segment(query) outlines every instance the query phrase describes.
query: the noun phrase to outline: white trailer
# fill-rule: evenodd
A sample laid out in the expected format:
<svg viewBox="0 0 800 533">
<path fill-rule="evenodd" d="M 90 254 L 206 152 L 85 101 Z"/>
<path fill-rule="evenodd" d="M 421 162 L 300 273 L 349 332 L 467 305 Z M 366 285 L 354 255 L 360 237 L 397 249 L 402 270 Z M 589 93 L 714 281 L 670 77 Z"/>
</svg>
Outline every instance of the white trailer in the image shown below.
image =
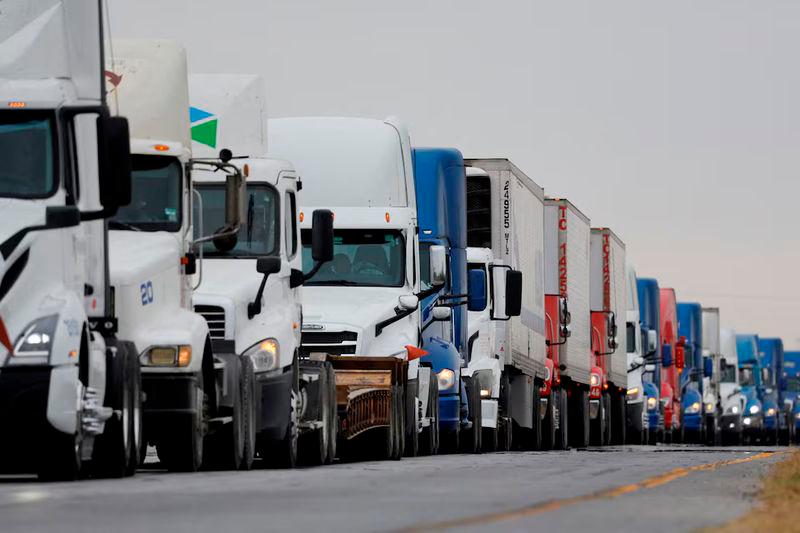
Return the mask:
<svg viewBox="0 0 800 533">
<path fill-rule="evenodd" d="M 191 151 L 186 54 L 181 46 L 168 41 L 117 40 L 112 43 L 114 55 L 107 58 L 109 100 L 131 120 L 132 201 L 109 222 L 110 273 L 121 334 L 133 340 L 139 349 L 145 397 L 143 405 L 145 440 L 156 447 L 160 461 L 170 470 L 195 471 L 203 464 L 219 468 L 250 468 L 253 452 L 245 447 L 249 421 L 241 409 L 241 396 L 246 393 L 246 370 L 242 371 L 244 362 L 236 354 L 214 353 L 206 320 L 192 309 L 193 275 L 198 267 L 194 247 L 207 240 L 223 240 L 236 232 L 242 215 L 243 179 L 238 169 L 222 161 L 206 160 L 199 165 L 222 171 L 228 184 L 226 192 L 229 207 L 222 225 L 212 236 L 193 238 L 193 194 L 190 177 Z"/>
<path fill-rule="evenodd" d="M 626 360 L 627 379 L 626 402 L 626 442 L 634 444 L 647 444 L 649 435 L 649 422 L 645 405 L 645 397 L 643 379 L 645 363 L 645 349 L 639 307 L 639 300 L 635 268 L 629 264 L 626 267 L 626 282 L 627 286 L 626 299 L 626 332 L 625 343 L 627 355 Z"/>
<path fill-rule="evenodd" d="M 592 377 L 593 359 L 591 350 L 590 297 L 590 220 L 568 200 L 547 198 L 545 202 L 545 252 L 544 256 L 545 284 L 545 293 L 548 300 L 548 316 L 558 316 L 554 323 L 568 326 L 567 334 L 551 344 L 555 378 L 561 391 L 568 391 L 569 403 L 566 416 L 560 413 L 558 418 L 567 420 L 568 441 L 574 446 L 585 447 L 589 444 L 590 418 L 589 389 L 593 382 L 597 385 L 601 376 L 596 374 Z"/>
<path fill-rule="evenodd" d="M 544 253 L 543 223 L 544 219 L 544 190 L 508 159 L 464 159 L 467 166 L 467 209 L 468 247 L 489 249 L 491 259 L 484 253 L 484 265 L 492 282 L 493 304 L 479 326 L 472 325 L 480 316 L 470 313 L 470 336 L 482 326 L 490 342 L 472 342 L 466 375 L 479 375 L 484 406 L 483 425 L 490 427 L 500 424 L 501 448 L 508 449 L 515 438 L 524 448 L 537 449 L 541 446 L 540 390 L 549 374 L 546 361 L 543 257 Z"/>
<path fill-rule="evenodd" d="M 0 378 L 0 422 L 5 436 L 0 443 L 0 469 L 6 472 L 37 472 L 41 478 L 65 480 L 88 474 L 119 477 L 134 472 L 138 462 L 141 386 L 136 346 L 116 330 L 117 319 L 109 283 L 105 220 L 130 199 L 130 164 L 128 126 L 124 118 L 110 117 L 103 88 L 103 5 L 95 0 L 35 2 L 13 0 L 3 3 L 0 25 L 0 153 L 4 166 L 0 172 Z"/>
<path fill-rule="evenodd" d="M 301 357 L 316 357 L 316 353 L 333 363 L 336 376 L 338 413 L 341 419 L 339 438 L 351 452 L 358 448 L 357 441 L 379 440 L 362 449 L 365 453 L 394 458 L 416 453 L 421 435 L 433 441 L 438 423 L 437 378 L 428 366 L 420 365 L 421 348 L 419 297 L 426 296 L 421 285 L 417 211 L 410 139 L 405 127 L 395 119 L 323 118 L 270 119 L 269 154 L 292 161 L 304 182 L 299 214 L 303 236 L 303 268 L 305 275 Z M 311 245 L 312 210 L 330 208 L 334 213 L 334 259 L 320 269 L 315 259 L 316 247 Z M 446 254 L 434 252 L 431 248 L 429 278 L 435 287 L 445 282 Z"/>
<path fill-rule="evenodd" d="M 590 386 L 591 437 L 595 444 L 625 444 L 626 416 L 625 412 L 627 381 L 626 328 L 619 328 L 627 312 L 625 246 L 621 239 L 609 228 L 591 228 L 590 247 L 590 301 L 592 336 L 593 372 L 600 377 L 596 386 Z"/>
<path fill-rule="evenodd" d="M 246 217 L 233 243 L 208 241 L 201 246 L 203 260 L 199 285 L 194 294 L 195 310 L 203 315 L 209 325 L 215 352 L 241 354 L 252 368 L 253 382 L 246 400 L 245 411 L 254 422 L 246 442 L 248 449 L 255 449 L 264 461 L 274 466 L 293 467 L 300 456 L 307 463 L 320 464 L 332 461 L 336 456 L 337 420 L 333 368 L 329 362 L 300 359 L 302 308 L 302 258 L 297 204 L 302 184 L 290 162 L 267 158 L 265 84 L 261 77 L 250 75 L 195 74 L 190 76 L 190 97 L 197 130 L 193 140 L 193 151 L 196 156 L 214 156 L 219 146 L 229 150 L 237 157 L 230 161 L 247 176 Z M 193 180 L 202 200 L 202 228 L 216 228 L 224 223 L 225 179 L 215 171 L 194 171 Z M 315 227 L 311 233 L 324 236 L 325 228 Z M 332 233 L 326 238 L 332 242 Z"/>
</svg>

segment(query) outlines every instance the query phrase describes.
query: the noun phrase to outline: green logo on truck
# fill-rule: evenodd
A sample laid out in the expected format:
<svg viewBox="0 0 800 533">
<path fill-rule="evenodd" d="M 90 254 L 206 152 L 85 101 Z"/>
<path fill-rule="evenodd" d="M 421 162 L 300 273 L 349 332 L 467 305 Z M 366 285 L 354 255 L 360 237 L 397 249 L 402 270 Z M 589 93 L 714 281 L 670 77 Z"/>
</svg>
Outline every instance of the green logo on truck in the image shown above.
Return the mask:
<svg viewBox="0 0 800 533">
<path fill-rule="evenodd" d="M 213 113 L 194 107 L 190 107 L 191 137 L 193 141 L 203 144 L 212 148 L 216 148 L 217 142 L 217 127 L 218 121 L 216 117 Z"/>
</svg>

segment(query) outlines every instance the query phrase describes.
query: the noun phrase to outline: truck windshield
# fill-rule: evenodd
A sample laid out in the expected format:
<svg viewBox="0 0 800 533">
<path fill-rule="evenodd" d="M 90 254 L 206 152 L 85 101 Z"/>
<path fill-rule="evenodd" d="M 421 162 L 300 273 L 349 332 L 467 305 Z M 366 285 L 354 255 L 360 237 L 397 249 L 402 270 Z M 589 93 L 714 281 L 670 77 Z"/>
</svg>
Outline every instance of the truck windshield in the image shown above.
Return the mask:
<svg viewBox="0 0 800 533">
<path fill-rule="evenodd" d="M 405 242 L 400 230 L 371 230 L 349 229 L 334 231 L 334 255 L 333 260 L 323 265 L 317 273 L 307 281 L 305 285 L 331 285 L 399 287 L 404 285 L 405 271 Z M 302 231 L 303 251 L 303 270 L 308 273 L 313 266 L 311 243 L 311 229 Z"/>
<path fill-rule="evenodd" d="M 635 324 L 632 322 L 627 322 L 626 325 L 626 349 L 627 353 L 635 353 L 636 351 Z"/>
<path fill-rule="evenodd" d="M 49 196 L 55 192 L 56 184 L 56 160 L 55 137 L 52 119 L 40 113 L 23 111 L 10 111 L 0 114 L 0 190 L 0 196 L 20 198 L 41 198 Z"/>
<path fill-rule="evenodd" d="M 213 241 L 203 243 L 203 252 L 206 257 L 241 257 L 245 258 L 279 254 L 279 211 L 278 196 L 275 189 L 267 185 L 262 185 L 248 185 L 245 201 L 246 208 L 246 217 L 238 232 L 235 245 L 229 250 L 220 250 Z M 200 192 L 202 199 L 202 230 L 204 234 L 209 235 L 225 226 L 225 186 L 220 184 L 200 184 L 195 187 Z M 200 224 L 194 223 L 195 238 L 199 238 Z M 195 214 L 196 220 L 199 214 Z"/>
<path fill-rule="evenodd" d="M 119 209 L 116 215 L 109 223 L 111 229 L 131 229 L 147 231 L 167 231 L 176 232 L 181 228 L 182 172 L 181 164 L 177 158 L 168 156 L 132 155 L 132 179 L 131 204 Z"/>
<path fill-rule="evenodd" d="M 726 363 L 723 359 L 720 363 L 720 381 L 724 383 L 736 383 L 736 365 Z"/>
<path fill-rule="evenodd" d="M 800 392 L 800 376 L 794 376 L 790 377 L 785 377 L 785 391 L 792 392 Z"/>
<path fill-rule="evenodd" d="M 750 365 L 747 367 L 743 367 L 739 369 L 739 382 L 741 386 L 751 386 L 755 385 L 755 379 L 753 369 Z"/>
</svg>

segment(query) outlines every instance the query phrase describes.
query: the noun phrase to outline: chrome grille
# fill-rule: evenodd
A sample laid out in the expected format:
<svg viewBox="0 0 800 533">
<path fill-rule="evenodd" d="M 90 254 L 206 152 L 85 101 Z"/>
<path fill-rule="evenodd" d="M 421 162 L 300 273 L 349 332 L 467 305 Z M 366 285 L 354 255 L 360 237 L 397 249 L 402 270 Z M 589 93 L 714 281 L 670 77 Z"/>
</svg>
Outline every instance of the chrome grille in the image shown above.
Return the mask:
<svg viewBox="0 0 800 533">
<path fill-rule="evenodd" d="M 307 357 L 312 353 L 318 352 L 331 354 L 332 355 L 355 354 L 356 350 L 358 334 L 356 332 L 348 331 L 333 332 L 323 331 L 310 331 L 302 333 L 302 343 L 300 351 L 302 357 Z"/>
<path fill-rule="evenodd" d="M 195 305 L 194 308 L 195 312 L 203 316 L 207 323 L 209 328 L 211 338 L 223 340 L 225 339 L 225 312 L 222 307 L 209 305 Z"/>
</svg>

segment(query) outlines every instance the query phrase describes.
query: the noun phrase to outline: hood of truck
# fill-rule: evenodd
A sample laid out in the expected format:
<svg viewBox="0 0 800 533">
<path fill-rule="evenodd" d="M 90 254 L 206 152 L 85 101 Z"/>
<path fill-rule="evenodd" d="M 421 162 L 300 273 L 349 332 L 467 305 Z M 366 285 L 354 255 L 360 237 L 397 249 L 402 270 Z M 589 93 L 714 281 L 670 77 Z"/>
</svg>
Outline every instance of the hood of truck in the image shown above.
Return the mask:
<svg viewBox="0 0 800 533">
<path fill-rule="evenodd" d="M 256 259 L 218 259 L 204 258 L 202 264 L 202 280 L 200 286 L 194 291 L 197 296 L 205 295 L 225 297 L 235 302 L 251 302 L 255 297 L 263 276 L 256 271 Z"/>
<path fill-rule="evenodd" d="M 0 200 L 0 244 L 5 243 L 19 231 L 27 227 L 44 224 L 45 220 L 45 206 L 40 203 L 36 203 L 29 201 L 5 200 Z M 0 265 L 2 265 L 2 259 L 0 256 Z M 34 232 L 27 235 L 36 235 Z"/>
<path fill-rule="evenodd" d="M 179 264 L 182 250 L 179 235 L 165 232 L 156 232 L 118 231 L 109 231 L 109 266 L 112 285 L 131 285 L 154 276 Z"/>
</svg>

